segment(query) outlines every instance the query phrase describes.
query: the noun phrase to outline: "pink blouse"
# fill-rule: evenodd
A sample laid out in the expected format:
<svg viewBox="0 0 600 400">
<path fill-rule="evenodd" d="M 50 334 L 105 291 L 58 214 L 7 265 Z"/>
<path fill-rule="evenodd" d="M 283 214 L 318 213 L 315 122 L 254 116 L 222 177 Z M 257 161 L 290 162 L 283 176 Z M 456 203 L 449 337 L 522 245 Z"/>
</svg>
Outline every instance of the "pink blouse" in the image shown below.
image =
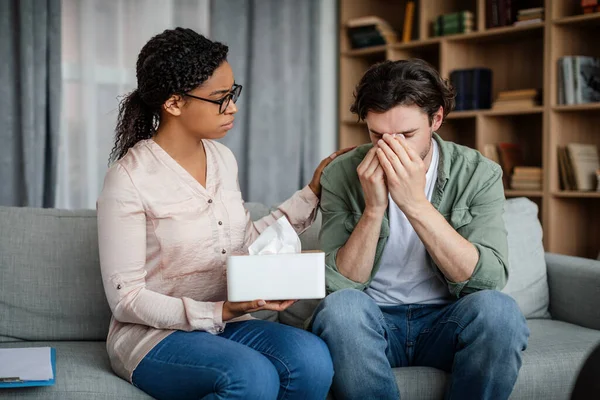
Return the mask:
<svg viewBox="0 0 600 400">
<path fill-rule="evenodd" d="M 135 368 L 148 352 L 163 339 L 176 330 L 192 331 L 199 330 L 217 334 L 223 331 L 222 310 L 226 295 L 226 260 L 229 255 L 247 253 L 247 248 L 263 230 L 284 214 L 299 234 L 307 229 L 314 220 L 318 199 L 308 186 L 296 193 L 269 215 L 256 222 L 251 221 L 249 213 L 245 209 L 237 178 L 238 168 L 233 153 L 219 142 L 204 140 L 207 162 L 206 189 L 150 138 L 138 143 L 120 160 L 108 170 L 97 205 L 100 260 L 103 282 L 108 302 L 113 314 L 107 339 L 107 348 L 113 369 L 120 376 L 129 381 Z M 249 314 L 235 320 L 250 319 Z"/>
</svg>

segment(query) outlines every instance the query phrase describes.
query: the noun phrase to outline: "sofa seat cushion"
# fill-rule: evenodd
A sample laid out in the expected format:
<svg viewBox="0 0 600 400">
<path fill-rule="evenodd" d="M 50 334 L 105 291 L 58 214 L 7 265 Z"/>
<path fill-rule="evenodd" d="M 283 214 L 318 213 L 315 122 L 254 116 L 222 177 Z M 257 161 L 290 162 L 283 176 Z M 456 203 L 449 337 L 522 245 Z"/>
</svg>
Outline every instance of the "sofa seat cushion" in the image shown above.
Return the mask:
<svg viewBox="0 0 600 400">
<path fill-rule="evenodd" d="M 588 355 L 600 341 L 600 331 L 590 329 L 559 321 L 547 320 L 527 320 L 531 332 L 528 347 L 523 356 L 523 366 L 519 375 L 515 392 L 514 399 L 568 399 L 580 368 Z"/>
<path fill-rule="evenodd" d="M 152 399 L 143 392 L 115 375 L 111 369 L 106 350 L 106 342 L 20 342 L 0 343 L 0 348 L 19 347 L 34 347 L 47 346 L 56 348 L 56 382 L 54 386 L 16 389 L 0 389 L 0 396 L 3 400 L 16 399 L 63 400 L 140 400 Z"/>
<path fill-rule="evenodd" d="M 510 400 L 542 400 L 553 399 L 568 400 L 579 369 L 587 356 L 600 341 L 600 331 L 597 331 L 558 321 L 540 319 L 527 321 L 531 332 L 528 348 L 523 354 L 523 364 L 516 384 Z M 450 375 L 433 368 L 424 367 L 394 368 L 394 373 L 400 389 L 402 399 L 423 399 L 438 400 L 442 399 L 449 381 Z"/>
</svg>

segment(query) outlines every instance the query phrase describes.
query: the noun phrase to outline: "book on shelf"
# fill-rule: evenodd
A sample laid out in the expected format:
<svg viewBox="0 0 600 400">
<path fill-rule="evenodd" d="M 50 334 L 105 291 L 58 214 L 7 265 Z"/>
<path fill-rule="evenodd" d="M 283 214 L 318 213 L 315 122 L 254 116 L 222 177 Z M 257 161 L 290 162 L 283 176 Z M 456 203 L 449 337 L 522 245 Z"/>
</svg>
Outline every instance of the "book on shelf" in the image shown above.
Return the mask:
<svg viewBox="0 0 600 400">
<path fill-rule="evenodd" d="M 406 4 L 405 9 L 404 22 L 402 36 L 402 42 L 406 43 L 407 42 L 411 41 L 413 34 L 414 28 L 413 30 L 413 25 L 415 18 L 415 1 L 408 1 Z"/>
<path fill-rule="evenodd" d="M 533 25 L 543 22 L 543 19 L 537 18 L 535 19 L 531 19 L 527 20 L 517 21 L 512 25 L 516 26 L 520 26 Z"/>
<path fill-rule="evenodd" d="M 597 186 L 596 170 L 600 169 L 600 164 L 597 146 L 592 144 L 573 143 L 569 143 L 565 146 L 558 147 L 558 152 L 559 178 L 561 190 L 593 191 Z"/>
<path fill-rule="evenodd" d="M 544 11 L 544 7 L 533 7 L 531 8 L 519 9 L 517 12 L 517 18 L 522 17 L 530 16 L 533 15 L 538 16 L 543 15 Z"/>
<path fill-rule="evenodd" d="M 499 92 L 498 95 L 492 105 L 492 109 L 498 110 L 501 109 L 514 109 L 531 108 L 540 105 L 542 97 L 541 96 L 542 90 L 533 88 L 531 89 L 511 90 L 507 90 Z"/>
<path fill-rule="evenodd" d="M 592 7 L 587 7 L 583 8 L 583 14 L 589 14 L 593 13 L 600 12 L 600 6 L 590 6 Z"/>
<path fill-rule="evenodd" d="M 597 146 L 592 144 L 570 143 L 566 146 L 571 160 L 577 188 L 577 190 L 584 190 L 582 191 L 594 190 L 596 185 L 595 172 L 600 166 Z"/>
<path fill-rule="evenodd" d="M 520 9 L 517 13 L 516 20 L 514 23 L 515 26 L 519 26 L 539 23 L 543 22 L 544 18 L 544 7 L 533 7 L 535 8 Z"/>
<path fill-rule="evenodd" d="M 511 25 L 514 21 L 516 12 L 514 10 L 513 5 L 511 0 L 486 0 L 485 6 L 486 16 L 486 27 L 487 29 Z"/>
<path fill-rule="evenodd" d="M 541 167 L 527 166 L 514 166 L 510 181 L 510 185 L 511 189 L 518 190 L 542 190 L 543 175 L 543 171 Z"/>
<path fill-rule="evenodd" d="M 511 175 L 515 166 L 520 166 L 524 165 L 522 148 L 518 143 L 500 142 L 497 145 L 500 164 L 503 172 L 503 182 L 505 188 L 510 188 Z"/>
<path fill-rule="evenodd" d="M 456 91 L 455 106 L 455 110 L 460 111 L 468 110 L 487 109 L 491 107 L 492 70 L 488 68 L 472 68 L 468 69 L 459 69 L 451 71 L 450 76 L 450 82 Z"/>
<path fill-rule="evenodd" d="M 387 22 L 381 18 L 374 16 L 366 16 L 349 20 L 346 25 L 347 34 L 350 41 L 350 47 L 353 49 L 357 49 L 389 44 L 395 43 L 399 40 L 397 34 Z"/>
<path fill-rule="evenodd" d="M 469 33 L 474 30 L 474 16 L 472 12 L 468 11 L 461 11 L 453 13 L 444 14 L 437 17 L 433 24 L 433 36 L 443 36 L 452 34 Z"/>
<path fill-rule="evenodd" d="M 570 105 L 575 104 L 581 104 L 600 101 L 600 57 L 582 56 L 565 56 L 558 59 L 558 67 L 557 80 L 558 78 L 557 90 L 558 104 Z"/>
<path fill-rule="evenodd" d="M 581 6 L 583 15 L 584 14 L 594 13 L 600 11 L 600 5 L 598 1 L 599 0 L 581 0 Z"/>
</svg>

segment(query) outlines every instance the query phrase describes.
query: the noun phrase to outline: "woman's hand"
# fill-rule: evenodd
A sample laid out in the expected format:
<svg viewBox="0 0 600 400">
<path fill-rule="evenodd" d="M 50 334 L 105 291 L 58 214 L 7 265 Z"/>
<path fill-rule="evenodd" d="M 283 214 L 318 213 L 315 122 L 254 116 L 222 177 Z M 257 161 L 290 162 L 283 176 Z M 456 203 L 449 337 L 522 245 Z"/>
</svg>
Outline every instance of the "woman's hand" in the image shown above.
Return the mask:
<svg viewBox="0 0 600 400">
<path fill-rule="evenodd" d="M 326 166 L 336 158 L 336 157 L 356 148 L 356 146 L 343 149 L 337 151 L 328 157 L 322 160 L 315 171 L 312 179 L 309 185 L 310 188 L 316 196 L 320 199 L 321 191 L 321 186 L 320 181 L 322 173 Z"/>
<path fill-rule="evenodd" d="M 256 301 L 240 302 L 225 302 L 223 306 L 222 319 L 225 322 L 241 316 L 245 314 L 262 310 L 283 311 L 296 302 L 296 300 L 273 301 L 255 300 Z"/>
</svg>

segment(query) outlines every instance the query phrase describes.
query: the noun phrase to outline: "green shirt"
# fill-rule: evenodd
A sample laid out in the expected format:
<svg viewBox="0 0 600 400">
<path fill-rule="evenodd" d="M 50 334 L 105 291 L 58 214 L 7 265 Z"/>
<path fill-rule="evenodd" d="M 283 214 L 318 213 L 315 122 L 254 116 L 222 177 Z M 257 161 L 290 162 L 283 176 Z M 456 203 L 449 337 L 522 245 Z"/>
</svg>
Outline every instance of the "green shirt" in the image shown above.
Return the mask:
<svg viewBox="0 0 600 400">
<path fill-rule="evenodd" d="M 431 202 L 457 232 L 475 246 L 479 254 L 478 262 L 470 279 L 463 282 L 453 282 L 444 277 L 429 254 L 427 258 L 430 267 L 447 282 L 450 293 L 457 298 L 484 289 L 500 290 L 505 286 L 508 276 L 508 256 L 507 233 L 503 218 L 505 199 L 500 166 L 481 155 L 478 151 L 443 140 L 434 132 L 434 138 L 439 145 L 440 155 L 437 179 Z M 323 250 L 326 254 L 326 277 L 328 293 L 346 288 L 365 289 L 378 271 L 381 258 L 390 230 L 387 212 L 384 216 L 376 249 L 373 268 L 369 280 L 365 283 L 352 281 L 339 273 L 336 263 L 337 252 L 346 243 L 362 215 L 365 205 L 364 195 L 356 169 L 373 144 L 366 144 L 337 158 L 324 170 L 321 179 L 322 188 L 321 205 L 323 221 L 319 239 Z"/>
</svg>

